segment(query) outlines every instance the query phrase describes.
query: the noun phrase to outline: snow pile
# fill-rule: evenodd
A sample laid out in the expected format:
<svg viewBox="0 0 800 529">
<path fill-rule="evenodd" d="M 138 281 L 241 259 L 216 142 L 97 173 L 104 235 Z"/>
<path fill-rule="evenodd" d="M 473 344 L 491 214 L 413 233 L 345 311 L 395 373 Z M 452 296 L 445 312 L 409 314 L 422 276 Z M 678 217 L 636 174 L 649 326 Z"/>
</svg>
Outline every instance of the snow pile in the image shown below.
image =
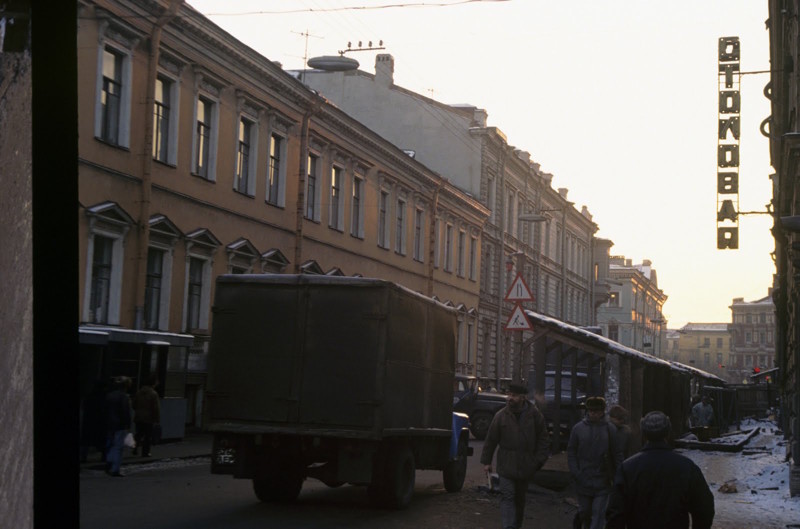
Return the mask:
<svg viewBox="0 0 800 529">
<path fill-rule="evenodd" d="M 741 452 L 728 452 L 681 449 L 677 451 L 693 460 L 701 468 L 714 495 L 716 515 L 712 528 L 717 529 L 783 527 L 800 522 L 800 497 L 791 498 L 789 492 L 789 464 L 786 460 L 786 443 L 776 425 L 770 421 L 749 419 L 742 422 L 740 428 L 743 433 L 758 427 L 760 431 L 746 444 Z M 716 438 L 713 442 L 741 442 L 747 433 L 738 434 Z"/>
</svg>

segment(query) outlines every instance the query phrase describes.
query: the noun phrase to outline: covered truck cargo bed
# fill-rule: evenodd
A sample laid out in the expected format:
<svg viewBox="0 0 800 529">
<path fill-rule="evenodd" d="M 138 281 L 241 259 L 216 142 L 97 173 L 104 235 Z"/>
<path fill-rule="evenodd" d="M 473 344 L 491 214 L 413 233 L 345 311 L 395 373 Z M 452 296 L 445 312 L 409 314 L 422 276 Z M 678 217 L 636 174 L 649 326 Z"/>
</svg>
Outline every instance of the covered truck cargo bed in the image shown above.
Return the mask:
<svg viewBox="0 0 800 529">
<path fill-rule="evenodd" d="M 306 275 L 220 275 L 216 287 L 208 381 L 208 423 L 211 430 L 263 432 L 278 431 L 375 438 L 413 429 L 451 431 L 456 312 L 436 301 L 384 280 Z"/>
</svg>

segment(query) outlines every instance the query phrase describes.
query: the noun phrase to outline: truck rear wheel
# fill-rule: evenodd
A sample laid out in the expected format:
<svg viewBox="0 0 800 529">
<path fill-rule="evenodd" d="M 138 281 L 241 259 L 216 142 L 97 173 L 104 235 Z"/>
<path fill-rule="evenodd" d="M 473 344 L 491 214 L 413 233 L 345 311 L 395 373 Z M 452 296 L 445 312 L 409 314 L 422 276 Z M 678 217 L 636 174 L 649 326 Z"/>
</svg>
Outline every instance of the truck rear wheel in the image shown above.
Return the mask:
<svg viewBox="0 0 800 529">
<path fill-rule="evenodd" d="M 477 440 L 484 440 L 488 432 L 488 430 L 493 417 L 486 413 L 477 413 L 472 417 L 470 419 L 470 430 Z"/>
<path fill-rule="evenodd" d="M 414 457 L 410 447 L 403 445 L 393 447 L 384 454 L 379 455 L 376 460 L 372 480 L 368 488 L 369 501 L 377 506 L 396 509 L 405 509 L 410 503 L 414 492 L 416 467 Z"/>
<path fill-rule="evenodd" d="M 253 478 L 253 489 L 258 499 L 263 502 L 270 502 L 289 503 L 295 501 L 299 495 L 305 477 L 302 467 L 299 463 L 289 463 L 287 462 L 272 470 L 268 476 L 261 478 Z"/>
<path fill-rule="evenodd" d="M 448 462 L 443 472 L 443 480 L 445 488 L 448 492 L 458 492 L 462 489 L 465 479 L 467 471 L 467 443 L 464 439 L 460 439 L 458 445 L 457 456 L 455 460 Z"/>
</svg>

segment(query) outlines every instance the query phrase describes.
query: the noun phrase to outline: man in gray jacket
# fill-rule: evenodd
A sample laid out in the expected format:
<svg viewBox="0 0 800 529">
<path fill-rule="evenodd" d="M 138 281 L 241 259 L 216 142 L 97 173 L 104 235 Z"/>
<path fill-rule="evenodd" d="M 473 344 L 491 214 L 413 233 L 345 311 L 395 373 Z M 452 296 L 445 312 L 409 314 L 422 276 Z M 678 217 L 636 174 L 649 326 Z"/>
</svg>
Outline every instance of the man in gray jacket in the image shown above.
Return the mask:
<svg viewBox="0 0 800 529">
<path fill-rule="evenodd" d="M 621 448 L 616 441 L 616 427 L 605 419 L 605 400 L 601 397 L 592 397 L 586 400 L 587 417 L 574 425 L 570 435 L 567 451 L 569 469 L 576 481 L 580 518 L 583 529 L 603 529 L 605 522 L 605 512 L 616 469 L 622 464 L 623 458 Z"/>
<path fill-rule="evenodd" d="M 526 399 L 527 387 L 517 384 L 510 385 L 507 405 L 495 414 L 489 428 L 480 459 L 487 474 L 492 472 L 492 461 L 495 450 L 499 445 L 497 460 L 497 472 L 499 476 L 501 522 L 503 529 L 520 529 L 522 525 L 528 484 L 535 472 L 543 466 L 549 455 L 548 433 L 543 415 L 534 404 Z"/>
</svg>

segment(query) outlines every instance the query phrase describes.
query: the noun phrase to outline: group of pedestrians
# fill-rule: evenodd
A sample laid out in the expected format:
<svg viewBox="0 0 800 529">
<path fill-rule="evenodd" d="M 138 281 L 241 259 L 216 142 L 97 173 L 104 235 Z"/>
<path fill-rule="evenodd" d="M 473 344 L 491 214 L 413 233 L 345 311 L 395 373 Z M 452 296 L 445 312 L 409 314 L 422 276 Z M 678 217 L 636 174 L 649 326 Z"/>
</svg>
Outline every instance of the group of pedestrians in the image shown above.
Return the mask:
<svg viewBox="0 0 800 529">
<path fill-rule="evenodd" d="M 120 471 L 125 440 L 131 430 L 132 422 L 136 426 L 134 440 L 133 454 L 141 447 L 143 457 L 149 457 L 155 431 L 160 423 L 160 406 L 159 397 L 156 391 L 158 380 L 153 376 L 138 390 L 133 399 L 129 396 L 132 380 L 128 377 L 120 376 L 112 379 L 109 387 L 102 381 L 97 381 L 89 394 L 84 401 L 82 428 L 81 460 L 85 462 L 89 447 L 97 449 L 106 465 L 106 473 L 114 477 L 123 477 Z"/>
<path fill-rule="evenodd" d="M 606 401 L 601 397 L 593 397 L 586 400 L 586 416 L 571 429 L 567 450 L 569 470 L 575 481 L 579 509 L 573 524 L 575 529 L 652 529 L 665 528 L 688 529 L 690 525 L 694 529 L 710 529 L 714 515 L 714 498 L 699 467 L 689 459 L 672 451 L 668 439 L 672 429 L 670 419 L 662 411 L 651 411 L 640 420 L 640 428 L 644 442 L 642 450 L 632 455 L 632 430 L 627 424 L 629 412 L 617 404 L 610 408 L 606 420 Z M 521 529 L 524 517 L 525 499 L 528 483 L 547 460 L 550 447 L 545 419 L 534 403 L 527 400 L 527 387 L 515 384 L 510 387 L 507 406 L 496 414 L 489 428 L 481 456 L 485 471 L 490 474 L 495 450 L 497 450 L 497 472 L 499 477 L 501 529 Z"/>
</svg>

